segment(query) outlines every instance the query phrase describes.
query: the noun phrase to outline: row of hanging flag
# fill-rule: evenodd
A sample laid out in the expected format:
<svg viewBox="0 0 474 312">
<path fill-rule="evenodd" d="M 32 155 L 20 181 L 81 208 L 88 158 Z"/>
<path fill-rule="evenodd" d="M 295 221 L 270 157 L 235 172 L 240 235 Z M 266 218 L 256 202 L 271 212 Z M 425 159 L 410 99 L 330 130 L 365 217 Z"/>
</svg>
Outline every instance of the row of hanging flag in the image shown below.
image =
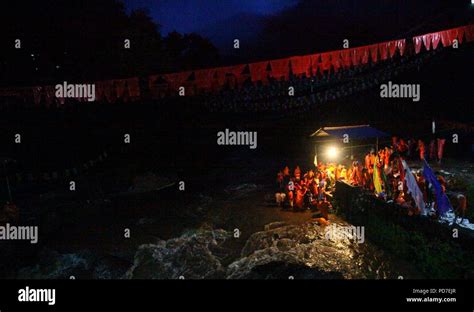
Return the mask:
<svg viewBox="0 0 474 312">
<path fill-rule="evenodd" d="M 320 73 L 324 73 L 332 70 L 336 72 L 342 69 L 368 64 L 370 62 L 375 63 L 392 58 L 397 54 L 403 57 L 407 52 L 407 39 L 400 39 L 370 45 L 302 56 L 296 56 L 280 59 L 230 66 L 168 74 L 151 76 L 149 80 L 152 89 L 158 81 L 164 82 L 171 90 L 176 92 L 181 87 L 195 91 L 195 89 L 211 91 L 222 88 L 226 84 L 232 86 L 239 85 L 249 79 L 253 82 L 259 81 L 265 84 L 271 78 L 279 80 L 288 80 L 291 74 L 298 77 L 304 75 L 308 77 Z M 458 45 L 465 41 L 470 42 L 474 41 L 474 24 L 413 37 L 413 43 L 416 55 L 421 52 L 421 42 L 427 51 L 438 48 L 440 41 L 444 47 L 452 47 L 456 41 Z"/>
<path fill-rule="evenodd" d="M 400 39 L 370 45 L 302 56 L 297 56 L 260 62 L 166 74 L 154 75 L 147 77 L 148 90 L 151 98 L 159 98 L 171 94 L 178 95 L 181 90 L 186 95 L 193 95 L 203 91 L 210 92 L 219 90 L 226 85 L 233 87 L 240 85 L 249 79 L 253 82 L 261 81 L 264 85 L 272 78 L 278 80 L 288 80 L 291 74 L 298 77 L 305 75 L 307 77 L 332 70 L 336 72 L 340 70 L 366 64 L 370 62 L 375 63 L 392 58 L 397 54 L 403 57 L 407 52 L 407 39 Z M 128 102 L 140 99 L 143 94 L 139 77 L 134 78 L 99 81 L 95 82 L 95 101 L 114 103 L 118 101 Z M 414 52 L 417 54 L 421 52 L 423 46 L 426 50 L 437 49 L 441 43 L 443 47 L 449 47 L 455 44 L 474 41 L 474 24 L 413 37 Z M 24 88 L 22 94 L 28 93 L 36 105 L 44 102 L 46 106 L 65 103 L 65 99 L 56 97 L 54 86 L 38 86 L 31 88 Z M 16 91 L 11 88 L 0 90 L 0 95 L 11 94 Z"/>
</svg>

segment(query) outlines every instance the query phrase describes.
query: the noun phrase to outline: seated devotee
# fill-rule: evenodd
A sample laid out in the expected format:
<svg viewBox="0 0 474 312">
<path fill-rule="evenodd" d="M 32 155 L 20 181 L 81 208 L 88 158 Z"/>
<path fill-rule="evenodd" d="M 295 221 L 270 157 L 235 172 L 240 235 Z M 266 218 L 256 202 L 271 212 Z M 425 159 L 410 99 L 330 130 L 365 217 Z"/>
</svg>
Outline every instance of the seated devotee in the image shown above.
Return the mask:
<svg viewBox="0 0 474 312">
<path fill-rule="evenodd" d="M 325 225 L 329 224 L 328 219 L 329 221 L 329 212 L 332 208 L 332 206 L 330 202 L 326 200 L 322 200 L 324 201 L 319 201 L 317 204 L 317 210 L 315 214 L 314 213 L 313 218 L 315 218 L 318 223 Z"/>
<path fill-rule="evenodd" d="M 282 207 L 284 204 L 286 198 L 286 194 L 284 193 L 275 193 L 275 199 L 278 206 L 278 207 Z"/>
<path fill-rule="evenodd" d="M 282 171 L 279 171 L 277 175 L 276 184 L 276 189 L 275 198 L 276 202 L 279 207 L 283 205 L 286 197 L 285 190 L 284 179 L 284 175 Z"/>
<path fill-rule="evenodd" d="M 460 218 L 461 218 L 461 222 L 466 218 L 467 210 L 467 200 L 465 195 L 460 193 L 457 193 L 450 197 L 451 202 L 456 216 Z"/>
<path fill-rule="evenodd" d="M 363 168 L 362 173 L 363 184 L 365 188 L 366 189 L 372 191 L 374 190 L 374 184 L 373 186 L 372 176 L 369 172 L 367 168 Z"/>
<path fill-rule="evenodd" d="M 295 186 L 296 193 L 294 206 L 294 210 L 296 210 L 301 211 L 305 209 L 304 205 L 304 201 L 305 195 L 307 191 L 306 186 L 303 184 L 305 183 L 296 183 Z"/>
<path fill-rule="evenodd" d="M 301 180 L 301 170 L 299 166 L 295 166 L 297 167 L 295 168 L 294 173 L 295 181 L 298 182 Z"/>
</svg>

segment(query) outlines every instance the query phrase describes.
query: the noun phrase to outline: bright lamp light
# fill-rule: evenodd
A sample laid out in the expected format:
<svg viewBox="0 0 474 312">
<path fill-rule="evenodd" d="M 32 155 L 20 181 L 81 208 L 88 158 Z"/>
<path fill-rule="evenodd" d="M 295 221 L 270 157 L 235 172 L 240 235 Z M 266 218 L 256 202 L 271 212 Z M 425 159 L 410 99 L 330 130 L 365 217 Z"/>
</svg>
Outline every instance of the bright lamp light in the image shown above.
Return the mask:
<svg viewBox="0 0 474 312">
<path fill-rule="evenodd" d="M 330 146 L 332 147 L 328 147 L 327 152 L 327 157 L 330 159 L 335 159 L 337 158 L 339 154 L 339 150 L 334 146 Z"/>
</svg>

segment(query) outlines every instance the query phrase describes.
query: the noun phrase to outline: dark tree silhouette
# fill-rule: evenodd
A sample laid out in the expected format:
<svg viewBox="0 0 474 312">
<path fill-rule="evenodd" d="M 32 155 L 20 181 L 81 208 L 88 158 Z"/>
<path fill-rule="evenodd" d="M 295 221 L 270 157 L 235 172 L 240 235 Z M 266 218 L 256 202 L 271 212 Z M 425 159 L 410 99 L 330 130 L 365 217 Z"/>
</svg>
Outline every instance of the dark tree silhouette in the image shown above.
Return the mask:
<svg viewBox="0 0 474 312">
<path fill-rule="evenodd" d="M 395 38 L 402 38 L 465 24 L 474 21 L 474 10 L 470 5 L 469 1 L 445 1 L 441 0 L 423 1 L 416 1 L 402 0 L 398 1 L 382 0 L 339 0 L 329 1 L 301 0 L 296 6 L 289 8 L 278 15 L 267 19 L 262 34 L 252 53 L 261 57 L 276 57 L 341 49 L 343 39 L 349 39 L 352 46 L 362 45 Z"/>
<path fill-rule="evenodd" d="M 210 42 L 196 34 L 187 35 L 171 34 L 163 40 L 158 23 L 154 22 L 146 10 L 136 10 L 127 15 L 123 2 L 116 0 L 70 0 L 66 1 L 58 0 L 32 1 L 18 0 L 0 11 L 0 84 L 13 86 L 52 83 L 65 80 L 70 81 L 82 81 L 123 77 L 181 70 L 215 64 L 218 59 L 217 51 Z M 15 49 L 15 39 L 21 39 L 21 49 Z M 125 39 L 130 39 L 130 49 L 125 49 Z"/>
</svg>

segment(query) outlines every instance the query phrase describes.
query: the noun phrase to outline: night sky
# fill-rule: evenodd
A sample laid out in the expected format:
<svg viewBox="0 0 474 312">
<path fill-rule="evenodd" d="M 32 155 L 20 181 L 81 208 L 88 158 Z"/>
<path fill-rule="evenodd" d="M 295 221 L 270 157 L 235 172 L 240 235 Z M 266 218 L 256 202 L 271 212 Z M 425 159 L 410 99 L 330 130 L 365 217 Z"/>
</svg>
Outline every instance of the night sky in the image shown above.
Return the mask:
<svg viewBox="0 0 474 312">
<path fill-rule="evenodd" d="M 277 13 L 283 9 L 296 4 L 299 0 L 162 0 L 158 1 L 154 0 L 124 0 L 128 10 L 139 8 L 148 8 L 155 21 L 162 25 L 162 33 L 165 34 L 174 30 L 185 33 L 194 32 L 199 32 L 200 30 L 221 20 L 227 19 L 240 13 L 246 13 L 268 15 Z"/>
</svg>

